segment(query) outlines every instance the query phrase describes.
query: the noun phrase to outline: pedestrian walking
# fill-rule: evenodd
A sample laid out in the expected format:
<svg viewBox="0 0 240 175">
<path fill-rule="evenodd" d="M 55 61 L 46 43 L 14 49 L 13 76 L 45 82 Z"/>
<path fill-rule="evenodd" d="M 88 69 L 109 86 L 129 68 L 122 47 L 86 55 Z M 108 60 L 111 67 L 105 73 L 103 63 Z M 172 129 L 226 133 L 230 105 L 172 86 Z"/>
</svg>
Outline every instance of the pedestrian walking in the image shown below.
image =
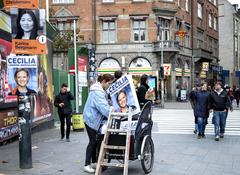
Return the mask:
<svg viewBox="0 0 240 175">
<path fill-rule="evenodd" d="M 197 138 L 199 139 L 201 138 L 205 138 L 205 129 L 208 122 L 209 112 L 209 93 L 207 90 L 207 85 L 206 83 L 202 83 L 201 85 L 201 89 L 199 91 L 195 91 L 194 94 L 195 103 L 194 108 L 194 116 L 196 117 L 197 121 L 198 130 L 198 134 Z"/>
<path fill-rule="evenodd" d="M 87 146 L 86 153 L 86 157 L 85 162 L 84 171 L 88 173 L 94 173 L 95 171 L 92 166 L 91 164 L 95 164 L 97 161 L 96 153 L 97 145 L 97 133 L 100 128 L 102 121 L 108 117 L 110 110 L 110 106 L 108 102 L 107 95 L 106 91 L 111 84 L 113 82 L 114 78 L 112 75 L 108 74 L 104 74 L 104 75 L 98 77 L 98 82 L 94 84 L 90 87 L 90 92 L 84 108 L 83 114 L 85 125 L 89 139 L 89 142 Z"/>
<path fill-rule="evenodd" d="M 229 108 L 232 112 L 231 102 L 226 92 L 222 89 L 222 85 L 221 82 L 216 82 L 215 85 L 215 89 L 211 92 L 209 100 L 210 100 L 209 105 L 210 103 L 210 109 L 213 109 L 213 120 L 215 135 L 215 140 L 219 142 L 219 138 L 224 138 L 225 129 L 226 123 L 227 111 Z"/>
<path fill-rule="evenodd" d="M 152 101 L 152 99 L 148 98 L 150 96 L 154 94 L 154 91 L 149 87 L 148 82 L 148 76 L 145 74 L 141 76 L 140 81 L 140 85 L 137 90 L 137 96 L 141 110 L 145 103 L 147 103 L 149 101 L 153 102 Z"/>
<path fill-rule="evenodd" d="M 54 104 L 58 109 L 58 112 L 60 120 L 61 139 L 62 140 L 63 140 L 65 136 L 65 119 L 66 121 L 66 141 L 69 142 L 70 142 L 70 135 L 71 119 L 72 113 L 71 100 L 75 99 L 74 98 L 69 89 L 67 84 L 65 83 L 63 83 L 61 87 L 60 93 L 55 97 Z"/>
<path fill-rule="evenodd" d="M 236 99 L 237 107 L 239 107 L 240 93 L 240 89 L 239 88 L 235 88 L 237 89 L 234 91 L 234 98 Z"/>
<path fill-rule="evenodd" d="M 194 113 L 195 102 L 196 104 L 195 98 L 195 94 L 194 96 L 195 92 L 196 92 L 200 90 L 200 85 L 198 84 L 197 83 L 196 87 L 193 88 L 189 95 L 189 98 L 191 106 L 193 110 Z M 193 133 L 196 134 L 198 133 L 198 125 L 197 118 L 194 114 L 194 125 L 195 123 Z"/>
</svg>

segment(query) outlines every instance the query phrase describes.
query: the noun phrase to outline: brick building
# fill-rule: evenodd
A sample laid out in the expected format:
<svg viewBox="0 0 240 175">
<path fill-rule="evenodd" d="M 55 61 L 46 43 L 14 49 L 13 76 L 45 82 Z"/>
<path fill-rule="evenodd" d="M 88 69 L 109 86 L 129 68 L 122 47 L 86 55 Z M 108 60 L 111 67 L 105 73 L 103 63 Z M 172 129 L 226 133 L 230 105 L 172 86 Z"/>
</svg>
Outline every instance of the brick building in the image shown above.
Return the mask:
<svg viewBox="0 0 240 175">
<path fill-rule="evenodd" d="M 60 30 L 72 29 L 72 22 L 74 19 L 78 20 L 78 41 L 81 43 L 92 43 L 96 49 L 97 64 L 99 68 L 99 72 L 112 72 L 118 69 L 133 74 L 136 83 L 142 73 L 149 74 L 152 78 L 152 86 L 156 86 L 157 90 L 159 91 L 158 73 L 160 68 L 161 53 L 163 53 L 163 63 L 171 68 L 168 76 L 165 76 L 164 84 L 166 97 L 171 100 L 175 100 L 178 95 L 180 88 L 189 91 L 194 83 L 198 83 L 204 80 L 217 79 L 219 74 L 218 57 L 218 10 L 216 0 L 161 0 L 157 1 L 153 0 L 97 0 L 93 1 L 85 0 L 52 0 L 50 3 L 51 21 L 56 24 Z M 204 76 L 200 77 L 202 68 L 202 62 L 206 62 L 210 64 L 206 79 Z M 60 53 L 57 57 L 65 56 Z"/>
</svg>

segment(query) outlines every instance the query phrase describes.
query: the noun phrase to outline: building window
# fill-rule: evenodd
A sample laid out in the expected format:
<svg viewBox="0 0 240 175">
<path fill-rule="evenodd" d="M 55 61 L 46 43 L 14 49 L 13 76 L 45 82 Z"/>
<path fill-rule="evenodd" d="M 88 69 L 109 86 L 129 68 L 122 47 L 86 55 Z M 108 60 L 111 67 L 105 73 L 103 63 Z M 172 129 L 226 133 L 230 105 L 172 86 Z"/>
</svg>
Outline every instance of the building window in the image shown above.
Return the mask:
<svg viewBox="0 0 240 175">
<path fill-rule="evenodd" d="M 213 3 L 216 7 L 217 3 L 217 0 L 213 0 Z"/>
<path fill-rule="evenodd" d="M 189 1 L 187 0 L 185 0 L 185 9 L 188 13 L 189 11 Z"/>
<path fill-rule="evenodd" d="M 132 25 L 133 41 L 136 42 L 141 42 L 146 41 L 146 20 L 133 20 Z"/>
<path fill-rule="evenodd" d="M 63 3 L 67 4 L 68 3 L 74 3 L 74 0 L 53 0 L 53 2 L 52 0 L 53 4 L 58 4 Z"/>
<path fill-rule="evenodd" d="M 202 31 L 198 31 L 197 44 L 197 48 L 203 48 L 203 40 L 204 36 L 203 38 L 203 32 Z"/>
<path fill-rule="evenodd" d="M 159 18 L 159 24 L 158 29 L 159 39 L 162 40 L 170 40 L 170 20 L 162 18 Z"/>
<path fill-rule="evenodd" d="M 214 17 L 214 30 L 217 30 L 217 17 Z"/>
<path fill-rule="evenodd" d="M 208 21 L 209 27 L 212 27 L 212 14 L 209 13 L 208 17 Z"/>
<path fill-rule="evenodd" d="M 177 0 L 177 4 L 179 8 L 180 6 L 180 0 Z"/>
<path fill-rule="evenodd" d="M 102 0 L 103 3 L 113 3 L 115 1 L 113 0 Z"/>
<path fill-rule="evenodd" d="M 103 21 L 102 26 L 102 42 L 105 43 L 115 43 L 116 39 L 116 30 L 115 21 Z"/>
<path fill-rule="evenodd" d="M 198 3 L 198 17 L 202 19 L 202 4 Z"/>
<path fill-rule="evenodd" d="M 185 38 L 185 47 L 190 47 L 190 42 L 191 30 L 191 26 L 187 24 L 187 26 L 185 23 L 185 29 L 186 33 Z"/>
<path fill-rule="evenodd" d="M 210 37 L 208 37 L 208 49 L 209 51 L 213 51 L 213 39 Z"/>
<path fill-rule="evenodd" d="M 213 39 L 213 54 L 214 56 L 218 56 L 218 41 L 215 39 Z"/>
<path fill-rule="evenodd" d="M 73 30 L 73 22 L 58 22 L 57 24 L 57 28 L 61 31 L 69 30 Z"/>
<path fill-rule="evenodd" d="M 238 33 L 238 22 L 235 18 L 234 29 L 236 36 Z"/>
</svg>

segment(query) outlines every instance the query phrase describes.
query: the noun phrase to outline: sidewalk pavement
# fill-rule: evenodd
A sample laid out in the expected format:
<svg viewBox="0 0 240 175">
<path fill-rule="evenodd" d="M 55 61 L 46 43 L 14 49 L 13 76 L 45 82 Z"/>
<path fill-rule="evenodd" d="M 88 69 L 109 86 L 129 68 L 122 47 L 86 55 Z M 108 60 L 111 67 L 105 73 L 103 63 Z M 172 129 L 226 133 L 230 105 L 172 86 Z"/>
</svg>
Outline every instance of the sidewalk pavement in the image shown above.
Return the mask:
<svg viewBox="0 0 240 175">
<path fill-rule="evenodd" d="M 214 141 L 214 137 L 207 135 L 207 139 L 196 139 L 196 135 L 153 134 L 153 139 L 155 147 L 155 161 L 153 170 L 151 175 L 239 175 L 240 169 L 240 136 L 229 136 L 218 142 Z M 87 175 L 83 171 L 86 147 L 88 140 L 86 132 L 71 132 L 71 142 L 59 141 L 60 135 L 59 127 L 55 127 L 55 128 L 36 133 L 32 135 L 32 143 L 33 149 L 32 153 L 33 163 L 33 168 L 24 170 L 19 168 L 18 141 L 0 147 L 0 175 L 81 175 Z M 129 163 L 129 175 L 144 175 L 140 162 L 137 160 Z M 122 175 L 122 169 L 110 168 L 102 174 L 105 175 Z"/>
</svg>

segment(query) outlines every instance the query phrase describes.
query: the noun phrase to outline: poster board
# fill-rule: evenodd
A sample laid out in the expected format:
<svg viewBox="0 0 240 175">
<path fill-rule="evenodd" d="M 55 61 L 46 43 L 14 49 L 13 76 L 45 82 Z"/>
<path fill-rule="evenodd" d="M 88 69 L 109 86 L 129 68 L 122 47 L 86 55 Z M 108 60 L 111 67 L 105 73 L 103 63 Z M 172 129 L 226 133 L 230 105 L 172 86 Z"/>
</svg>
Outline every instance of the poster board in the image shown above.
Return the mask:
<svg viewBox="0 0 240 175">
<path fill-rule="evenodd" d="M 134 106 L 136 107 L 136 110 L 133 111 L 133 115 L 138 113 L 140 112 L 140 108 L 135 89 L 132 78 L 132 75 L 128 74 L 130 75 L 125 75 L 120 78 L 108 88 L 107 93 L 110 94 L 110 95 L 112 102 L 113 107 L 115 108 L 117 112 L 122 112 L 123 110 L 121 109 L 125 108 L 128 109 L 129 107 Z M 123 111 L 126 112 L 128 111 Z"/>
<path fill-rule="evenodd" d="M 36 10 L 28 9 L 23 9 L 11 8 L 10 11 L 11 19 L 12 41 L 12 53 L 19 54 L 46 54 L 47 52 L 47 48 L 46 44 L 47 40 L 46 35 L 46 27 L 45 14 L 45 10 L 43 9 Z"/>
<path fill-rule="evenodd" d="M 8 56 L 7 58 L 8 74 L 8 78 L 9 94 L 14 95 L 15 95 L 14 90 L 15 92 L 18 85 L 19 84 L 21 84 L 22 87 L 25 82 L 27 87 L 27 88 L 32 90 L 36 93 L 38 89 L 38 79 L 37 72 L 38 74 L 37 67 L 37 56 L 35 55 L 33 56 Z M 24 75 L 21 76 L 25 76 L 25 73 L 28 72 L 27 74 L 29 74 L 29 80 L 19 79 L 15 75 L 17 71 L 22 70 L 23 70 L 23 72 L 25 71 Z"/>
</svg>

